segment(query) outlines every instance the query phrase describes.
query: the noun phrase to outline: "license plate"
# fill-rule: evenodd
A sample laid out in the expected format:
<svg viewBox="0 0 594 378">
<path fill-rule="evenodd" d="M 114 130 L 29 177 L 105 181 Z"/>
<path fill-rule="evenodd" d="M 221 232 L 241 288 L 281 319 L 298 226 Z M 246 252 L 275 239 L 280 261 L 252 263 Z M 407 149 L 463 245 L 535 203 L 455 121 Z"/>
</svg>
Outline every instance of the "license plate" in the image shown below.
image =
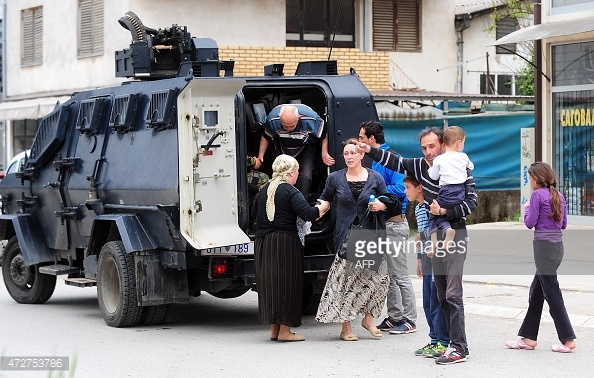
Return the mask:
<svg viewBox="0 0 594 378">
<path fill-rule="evenodd" d="M 253 241 L 248 243 L 239 244 L 221 247 L 209 248 L 201 250 L 201 256 L 226 255 L 254 255 L 254 245 Z"/>
</svg>

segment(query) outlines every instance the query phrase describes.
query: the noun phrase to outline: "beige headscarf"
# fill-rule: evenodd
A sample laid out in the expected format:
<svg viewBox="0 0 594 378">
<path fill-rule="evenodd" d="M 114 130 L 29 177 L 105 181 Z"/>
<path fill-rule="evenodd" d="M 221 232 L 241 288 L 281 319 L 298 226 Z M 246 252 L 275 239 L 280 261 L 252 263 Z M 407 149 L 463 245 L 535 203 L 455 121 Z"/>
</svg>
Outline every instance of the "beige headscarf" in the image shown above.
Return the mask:
<svg viewBox="0 0 594 378">
<path fill-rule="evenodd" d="M 277 157 L 272 164 L 273 174 L 267 192 L 266 212 L 268 220 L 272 222 L 274 220 L 275 210 L 275 194 L 278 187 L 281 183 L 288 183 L 288 174 L 291 172 L 299 169 L 299 165 L 296 159 L 291 156 L 282 154 Z"/>
</svg>

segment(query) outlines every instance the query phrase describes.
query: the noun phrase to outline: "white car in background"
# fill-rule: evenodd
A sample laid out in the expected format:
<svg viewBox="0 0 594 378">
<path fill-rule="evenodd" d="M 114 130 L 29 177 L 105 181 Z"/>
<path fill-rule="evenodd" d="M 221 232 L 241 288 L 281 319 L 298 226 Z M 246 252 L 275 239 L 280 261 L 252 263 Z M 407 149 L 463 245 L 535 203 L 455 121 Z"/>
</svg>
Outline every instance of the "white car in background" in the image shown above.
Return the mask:
<svg viewBox="0 0 594 378">
<path fill-rule="evenodd" d="M 11 174 L 12 173 L 19 172 L 22 168 L 24 164 L 25 160 L 26 157 L 30 155 L 30 150 L 28 149 L 19 153 L 12 158 L 8 165 L 8 169 L 5 171 L 5 175 Z"/>
</svg>

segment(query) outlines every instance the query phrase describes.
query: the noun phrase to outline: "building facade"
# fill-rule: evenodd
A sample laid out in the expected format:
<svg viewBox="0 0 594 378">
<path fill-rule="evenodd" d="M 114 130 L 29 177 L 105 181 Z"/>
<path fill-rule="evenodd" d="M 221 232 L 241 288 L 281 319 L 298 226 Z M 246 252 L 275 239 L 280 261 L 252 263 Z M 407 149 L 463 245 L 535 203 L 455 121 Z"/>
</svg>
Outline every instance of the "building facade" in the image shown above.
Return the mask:
<svg viewBox="0 0 594 378">
<path fill-rule="evenodd" d="M 578 0 L 544 0 L 542 4 L 541 13 L 542 23 L 514 33 L 496 42 L 505 43 L 512 41 L 541 41 L 542 51 L 542 64 L 538 66 L 543 72 L 538 76 L 543 89 L 541 99 L 542 130 L 541 137 L 535 140 L 541 150 L 542 160 L 551 163 L 558 175 L 558 187 L 567 199 L 569 219 L 575 223 L 594 224 L 594 20 L 594 1 Z"/>
<path fill-rule="evenodd" d="M 519 56 L 530 57 L 532 48 L 532 42 L 521 42 L 498 46 L 493 45 L 494 41 L 507 35 L 517 30 L 525 28 L 533 24 L 530 2 L 519 3 L 515 8 L 507 6 L 508 0 L 456 0 L 456 29 L 458 42 L 459 60 L 457 68 L 459 81 L 457 93 L 477 93 L 491 95 L 505 95 L 510 96 L 521 95 L 519 88 L 516 84 L 516 79 L 527 63 Z M 446 67 L 450 72 L 454 72 L 454 67 Z"/>
<path fill-rule="evenodd" d="M 123 81 L 115 77 L 114 52 L 128 47 L 131 41 L 129 32 L 120 26 L 117 20 L 130 10 L 136 13 L 145 25 L 155 29 L 169 27 L 173 24 L 185 25 L 194 37 L 208 37 L 217 40 L 221 60 L 235 60 L 234 75 L 239 76 L 263 75 L 263 66 L 283 62 L 285 75 L 292 75 L 299 61 L 333 59 L 338 61 L 338 74 L 347 74 L 353 68 L 372 92 L 391 90 L 420 90 L 480 93 L 480 72 L 486 72 L 487 60 L 475 60 L 459 72 L 460 63 L 484 55 L 487 49 L 498 59 L 494 47 L 487 47 L 497 37 L 480 26 L 492 21 L 488 16 L 475 17 L 471 28 L 463 33 L 467 45 L 465 58 L 459 54 L 460 36 L 456 29 L 457 3 L 478 4 L 487 10 L 482 13 L 492 12 L 494 2 L 482 0 L 435 1 L 431 0 L 318 0 L 314 2 L 299 0 L 228 0 L 221 2 L 206 0 L 171 0 L 164 2 L 141 0 L 106 1 L 102 0 L 3 0 L 3 69 L 2 74 L 3 96 L 0 105 L 0 120 L 4 125 L 4 134 L 1 138 L 0 168 L 18 152 L 30 146 L 41 117 L 50 112 L 58 101 L 65 101 L 73 92 L 119 84 Z"/>
</svg>

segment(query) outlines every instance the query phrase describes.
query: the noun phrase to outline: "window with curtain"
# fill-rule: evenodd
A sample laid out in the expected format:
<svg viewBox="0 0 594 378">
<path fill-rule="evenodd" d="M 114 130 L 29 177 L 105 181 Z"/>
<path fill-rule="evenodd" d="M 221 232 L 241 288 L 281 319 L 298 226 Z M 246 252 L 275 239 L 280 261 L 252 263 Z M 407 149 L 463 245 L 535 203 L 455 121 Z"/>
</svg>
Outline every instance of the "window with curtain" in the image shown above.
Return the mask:
<svg viewBox="0 0 594 378">
<path fill-rule="evenodd" d="M 286 40 L 287 46 L 311 46 L 328 47 L 334 40 L 333 47 L 355 47 L 355 27 L 354 6 L 355 0 L 286 0 Z"/>
<path fill-rule="evenodd" d="M 373 0 L 373 46 L 375 51 L 419 52 L 421 52 L 421 0 Z"/>
<path fill-rule="evenodd" d="M 79 20 L 79 30 L 78 57 L 84 57 L 102 55 L 104 52 L 104 0 L 80 0 L 78 16 Z"/>
<path fill-rule="evenodd" d="M 43 60 L 43 8 L 41 7 L 32 8 L 21 10 L 21 33 L 22 37 L 21 56 L 21 66 L 29 66 L 42 64 Z"/>
</svg>

